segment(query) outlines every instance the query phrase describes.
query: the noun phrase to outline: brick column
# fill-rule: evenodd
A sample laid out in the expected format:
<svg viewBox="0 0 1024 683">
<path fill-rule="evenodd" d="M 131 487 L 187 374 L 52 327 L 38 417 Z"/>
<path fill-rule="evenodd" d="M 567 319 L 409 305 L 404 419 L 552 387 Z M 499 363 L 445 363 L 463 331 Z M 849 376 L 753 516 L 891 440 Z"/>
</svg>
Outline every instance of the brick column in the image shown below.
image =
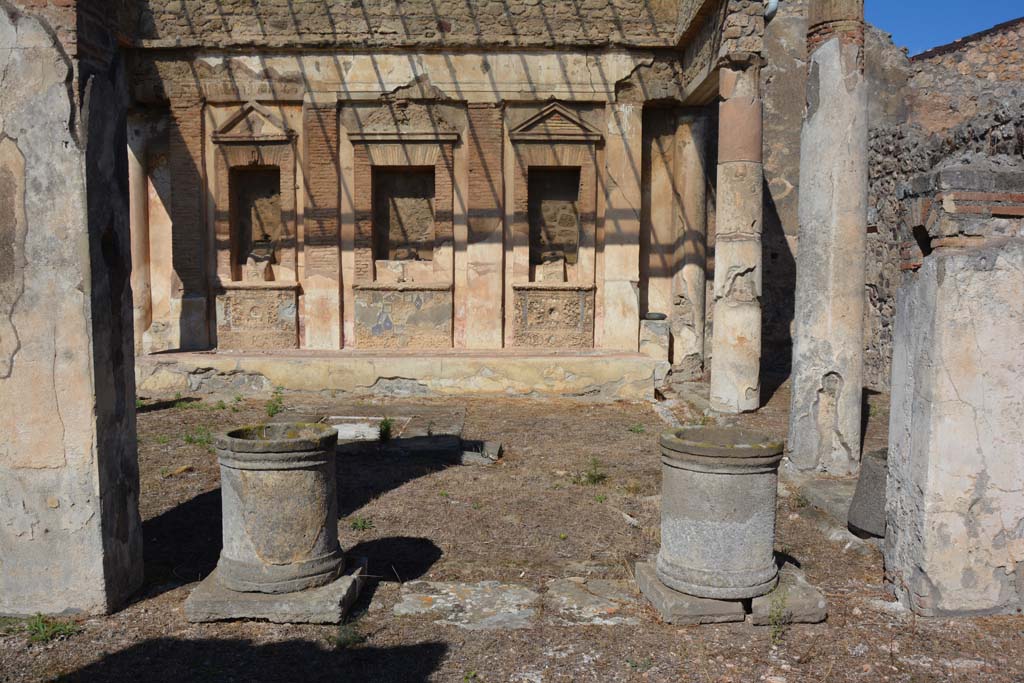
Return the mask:
<svg viewBox="0 0 1024 683">
<path fill-rule="evenodd" d="M 858 471 L 860 462 L 863 370 L 863 326 L 868 179 L 867 132 L 867 86 L 864 71 L 863 0 L 815 0 L 810 3 L 808 101 L 801 138 L 799 221 L 791 406 L 788 448 L 789 459 L 801 469 L 820 469 L 840 476 Z"/>
<path fill-rule="evenodd" d="M 306 153 L 304 178 L 306 190 L 304 213 L 304 244 L 305 266 L 303 285 L 304 297 L 305 348 L 338 349 L 342 347 L 342 323 L 339 214 L 340 173 L 339 164 L 339 140 L 337 103 L 333 99 L 328 103 L 307 103 L 304 108 L 303 131 Z"/>
<path fill-rule="evenodd" d="M 203 124 L 202 103 L 197 94 L 183 92 L 171 98 L 168 150 L 171 180 L 172 259 L 174 278 L 169 326 L 173 331 L 170 336 L 180 350 L 206 349 L 210 344 L 208 313 L 206 267 L 205 194 L 203 190 Z"/>
<path fill-rule="evenodd" d="M 497 349 L 502 347 L 503 333 L 503 313 L 501 304 L 503 297 L 503 238 L 504 186 L 503 175 L 504 127 L 501 107 L 489 104 L 469 104 L 468 109 L 468 125 L 465 144 L 468 148 L 468 230 L 466 268 L 465 342 L 467 348 Z"/>
<path fill-rule="evenodd" d="M 642 135 L 642 103 L 610 103 L 607 109 L 606 164 L 605 188 L 606 196 L 603 260 L 604 268 L 603 325 L 602 348 L 625 351 L 639 351 L 639 275 L 640 253 Z"/>
<path fill-rule="evenodd" d="M 719 139 L 715 273 L 714 288 L 714 322 L 710 398 L 713 409 L 727 413 L 738 413 L 756 410 L 760 404 L 762 256 L 762 209 L 763 187 L 762 151 L 762 105 L 759 82 L 759 61 L 755 56 L 741 61 L 727 59 L 720 71 Z"/>
</svg>

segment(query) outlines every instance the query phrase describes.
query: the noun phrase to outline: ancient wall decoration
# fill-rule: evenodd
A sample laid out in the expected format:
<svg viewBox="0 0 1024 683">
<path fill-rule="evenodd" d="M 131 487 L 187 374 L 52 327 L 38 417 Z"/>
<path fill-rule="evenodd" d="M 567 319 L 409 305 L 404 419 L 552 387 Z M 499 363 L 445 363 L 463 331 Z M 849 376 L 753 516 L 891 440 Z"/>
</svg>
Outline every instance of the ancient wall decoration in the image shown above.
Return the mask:
<svg viewBox="0 0 1024 683">
<path fill-rule="evenodd" d="M 513 196 L 513 219 L 511 227 L 512 272 L 513 310 L 506 312 L 507 323 L 512 327 L 512 345 L 579 348 L 593 346 L 598 158 L 604 139 L 598 127 L 575 110 L 555 101 L 510 127 L 509 137 L 514 153 Z M 512 113 L 523 117 L 524 111 Z"/>
</svg>

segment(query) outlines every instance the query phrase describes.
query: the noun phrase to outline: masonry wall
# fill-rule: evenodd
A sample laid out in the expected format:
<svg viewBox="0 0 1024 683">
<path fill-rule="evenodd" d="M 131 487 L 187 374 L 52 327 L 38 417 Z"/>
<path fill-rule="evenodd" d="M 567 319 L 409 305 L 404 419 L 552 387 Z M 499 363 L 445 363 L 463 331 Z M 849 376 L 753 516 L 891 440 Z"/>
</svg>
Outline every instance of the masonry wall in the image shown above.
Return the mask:
<svg viewBox="0 0 1024 683">
<path fill-rule="evenodd" d="M 568 46 L 622 44 L 652 46 L 673 46 L 678 27 L 704 3 L 697 0 L 543 0 L 503 0 L 492 2 L 466 2 L 462 0 L 414 0 L 379 2 L 364 0 L 325 3 L 271 0 L 258 3 L 217 0 L 141 0 L 136 32 L 141 40 L 174 44 L 288 46 L 357 45 L 361 47 L 502 45 L 509 46 Z"/>
</svg>

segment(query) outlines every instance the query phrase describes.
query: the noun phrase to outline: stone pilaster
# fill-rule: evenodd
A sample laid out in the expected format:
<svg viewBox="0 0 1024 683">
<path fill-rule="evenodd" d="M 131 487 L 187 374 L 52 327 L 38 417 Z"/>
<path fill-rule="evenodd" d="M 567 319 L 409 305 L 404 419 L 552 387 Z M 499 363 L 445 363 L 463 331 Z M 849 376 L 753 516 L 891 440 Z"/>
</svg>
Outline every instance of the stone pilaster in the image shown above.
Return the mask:
<svg viewBox="0 0 1024 683">
<path fill-rule="evenodd" d="M 305 326 L 305 347 L 315 349 L 339 349 L 342 345 L 342 311 L 340 245 L 339 178 L 339 124 L 336 98 L 327 98 L 326 102 L 305 103 L 303 123 L 306 152 L 304 177 L 306 192 L 304 211 L 304 239 L 305 269 L 303 278 Z"/>
<path fill-rule="evenodd" d="M 762 208 L 763 186 L 762 150 L 762 104 L 760 92 L 760 59 L 754 56 L 739 60 L 726 60 L 720 71 L 719 139 L 714 297 L 714 315 L 710 401 L 715 410 L 727 413 L 738 413 L 756 410 L 760 404 L 761 317 L 762 269 Z"/>
<path fill-rule="evenodd" d="M 604 265 L 603 328 L 601 348 L 637 352 L 639 345 L 640 304 L 639 300 L 640 234 L 641 210 L 642 118 L 643 105 L 639 103 L 611 103 L 607 108 L 606 168 L 605 184 L 606 196 L 603 261 Z"/>
<path fill-rule="evenodd" d="M 470 104 L 468 108 L 468 124 L 465 144 L 468 148 L 468 237 L 466 247 L 466 265 L 465 344 L 466 348 L 489 349 L 501 349 L 503 340 L 501 299 L 503 295 L 503 232 L 504 194 L 503 170 L 504 132 L 502 108 L 489 104 Z"/>
<path fill-rule="evenodd" d="M 801 140 L 799 227 L 792 382 L 792 397 L 788 446 L 790 460 L 801 469 L 817 469 L 839 475 L 857 472 L 860 462 L 863 359 L 863 325 L 868 176 L 867 135 L 867 87 L 864 72 L 863 0 L 817 0 L 811 3 L 808 35 L 809 67 L 806 110 Z"/>
<path fill-rule="evenodd" d="M 206 279 L 206 243 L 205 198 L 203 188 L 203 105 L 197 93 L 187 92 L 183 89 L 180 97 L 171 97 L 168 151 L 172 192 L 170 206 L 172 225 L 172 260 L 174 275 L 170 320 L 163 321 L 169 331 L 168 347 L 183 350 L 206 349 L 210 344 L 210 333 L 208 315 L 208 283 Z"/>
<path fill-rule="evenodd" d="M 678 122 L 676 136 L 676 181 L 678 189 L 677 201 L 680 222 L 676 246 L 676 269 L 673 275 L 672 342 L 673 376 L 680 379 L 695 379 L 703 373 L 704 364 L 706 283 L 707 221 L 706 203 L 707 173 L 707 121 L 702 115 L 682 114 Z"/>
</svg>

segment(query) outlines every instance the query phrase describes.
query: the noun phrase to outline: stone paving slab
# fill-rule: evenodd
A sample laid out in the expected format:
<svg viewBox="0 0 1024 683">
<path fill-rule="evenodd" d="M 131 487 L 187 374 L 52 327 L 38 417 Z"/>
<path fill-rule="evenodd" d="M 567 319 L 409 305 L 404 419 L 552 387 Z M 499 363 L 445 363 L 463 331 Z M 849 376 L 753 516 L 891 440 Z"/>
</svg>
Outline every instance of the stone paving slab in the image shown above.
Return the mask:
<svg viewBox="0 0 1024 683">
<path fill-rule="evenodd" d="M 821 623 L 827 619 L 827 602 L 821 591 L 809 583 L 804 572 L 794 565 L 787 563 L 781 568 L 779 585 L 770 593 L 752 600 L 751 613 L 751 622 L 758 626 L 770 625 L 773 618 L 773 609 L 785 623 Z"/>
<path fill-rule="evenodd" d="M 347 573 L 331 583 L 321 587 L 286 594 L 243 593 L 230 590 L 221 585 L 217 578 L 216 569 L 194 589 L 185 602 L 185 616 L 191 622 L 209 622 L 239 620 L 262 620 L 278 623 L 340 624 L 355 601 L 365 581 L 366 573 L 365 559 L 354 564 Z"/>
<path fill-rule="evenodd" d="M 499 630 L 527 628 L 533 625 L 538 615 L 541 599 L 539 594 L 523 586 L 489 581 L 469 584 L 416 581 L 404 584 L 401 590 L 401 598 L 392 611 L 397 616 L 430 614 L 439 617 L 435 623 L 450 625 L 470 630 Z"/>
<path fill-rule="evenodd" d="M 737 622 L 743 622 L 747 616 L 742 602 L 699 598 L 676 591 L 664 585 L 657 576 L 654 564 L 650 562 L 639 562 L 635 569 L 635 578 L 640 591 L 646 596 L 665 622 L 680 625 L 695 625 Z"/>
<path fill-rule="evenodd" d="M 626 613 L 640 603 L 628 582 L 573 577 L 565 579 L 556 579 L 548 582 L 544 600 L 545 611 L 557 615 L 559 620 L 564 623 L 582 625 L 615 625 L 624 624 L 635 625 L 640 623 L 639 619 Z"/>
</svg>

